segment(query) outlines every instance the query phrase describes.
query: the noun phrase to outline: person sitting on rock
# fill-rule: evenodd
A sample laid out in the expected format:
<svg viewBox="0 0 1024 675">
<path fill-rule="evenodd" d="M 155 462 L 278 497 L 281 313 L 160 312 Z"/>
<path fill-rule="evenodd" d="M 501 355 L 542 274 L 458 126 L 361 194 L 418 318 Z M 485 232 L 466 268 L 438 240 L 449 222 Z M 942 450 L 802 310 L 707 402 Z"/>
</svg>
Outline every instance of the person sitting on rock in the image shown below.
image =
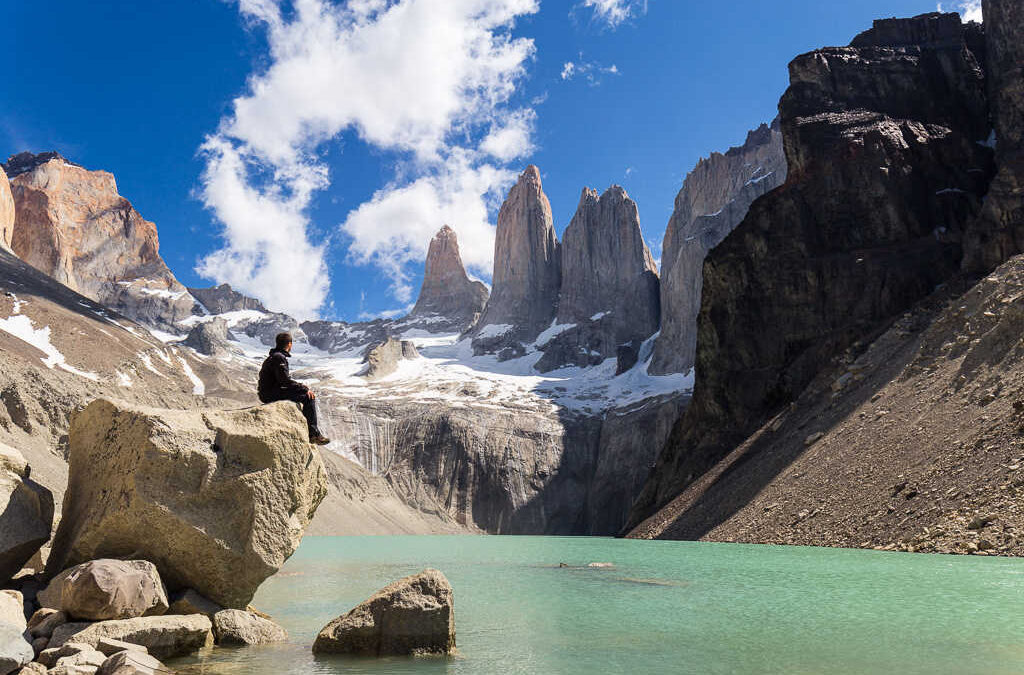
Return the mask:
<svg viewBox="0 0 1024 675">
<path fill-rule="evenodd" d="M 301 405 L 303 414 L 307 421 L 311 444 L 325 445 L 331 441 L 318 430 L 317 415 L 314 392 L 304 385 L 291 378 L 288 361 L 293 343 L 292 334 L 285 332 L 277 335 L 275 348 L 271 349 L 260 370 L 258 384 L 258 397 L 263 404 L 284 400 L 294 401 Z"/>
</svg>

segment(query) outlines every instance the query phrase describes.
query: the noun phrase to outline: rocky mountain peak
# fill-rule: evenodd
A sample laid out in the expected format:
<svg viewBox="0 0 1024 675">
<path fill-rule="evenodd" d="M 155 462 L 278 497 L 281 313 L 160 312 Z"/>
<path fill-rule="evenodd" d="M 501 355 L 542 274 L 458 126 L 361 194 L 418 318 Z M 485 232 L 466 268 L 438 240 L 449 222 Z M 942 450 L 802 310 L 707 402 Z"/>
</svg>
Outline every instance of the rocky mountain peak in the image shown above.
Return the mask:
<svg viewBox="0 0 1024 675">
<path fill-rule="evenodd" d="M 549 326 L 555 314 L 561 275 L 559 248 L 554 228 L 550 204 L 542 188 L 540 173 L 536 166 L 529 165 L 511 189 L 499 212 L 496 236 L 492 294 L 477 326 L 487 332 L 487 326 L 502 327 L 500 334 L 474 339 L 474 348 L 479 352 L 503 349 L 517 342 L 530 341 Z"/>
<path fill-rule="evenodd" d="M 9 250 L 13 233 L 15 218 L 15 206 L 6 172 L 0 171 L 0 246 Z"/>
<path fill-rule="evenodd" d="M 15 218 L 10 240 L 11 248 L 21 259 L 76 291 L 119 312 L 148 324 L 173 329 L 173 324 L 191 314 L 195 303 L 184 287 L 177 281 L 160 256 L 156 225 L 142 218 L 129 201 L 118 194 L 114 177 L 109 172 L 88 170 L 65 160 L 56 153 L 22 153 L 12 157 L 4 169 L 13 173 L 10 185 L 14 203 Z"/>
<path fill-rule="evenodd" d="M 436 322 L 451 324 L 451 328 L 458 330 L 468 328 L 483 310 L 488 298 L 488 291 L 483 283 L 469 279 L 461 258 L 456 232 L 445 224 L 432 239 L 429 245 L 423 282 L 417 302 L 410 314 L 411 318 L 431 319 Z"/>
<path fill-rule="evenodd" d="M 39 153 L 33 153 L 26 151 L 10 156 L 7 162 L 0 164 L 8 178 L 13 178 L 21 174 L 31 171 L 45 163 L 54 160 L 74 166 L 81 166 L 63 157 L 59 152 L 51 151 Z"/>
<path fill-rule="evenodd" d="M 961 16 L 956 12 L 932 12 L 909 18 L 891 18 L 874 20 L 872 27 L 856 36 L 849 45 L 856 48 L 879 47 L 956 47 L 964 41 Z"/>
<path fill-rule="evenodd" d="M 662 250 L 661 289 L 662 323 L 661 332 L 655 346 L 649 372 L 659 374 L 687 371 L 693 367 L 695 358 L 697 318 L 700 306 L 703 262 L 708 252 L 717 245 L 740 223 L 755 200 L 783 183 L 788 175 L 780 123 L 777 117 L 771 124 L 763 124 L 748 133 L 743 145 L 701 159 L 685 179 L 675 201 L 675 208 L 665 232 Z"/>
<path fill-rule="evenodd" d="M 212 314 L 221 314 L 234 311 L 249 310 L 264 312 L 268 311 L 259 300 L 247 296 L 234 290 L 229 284 L 225 283 L 218 286 L 213 286 L 209 288 L 188 288 L 189 293 L 197 300 Z"/>
</svg>

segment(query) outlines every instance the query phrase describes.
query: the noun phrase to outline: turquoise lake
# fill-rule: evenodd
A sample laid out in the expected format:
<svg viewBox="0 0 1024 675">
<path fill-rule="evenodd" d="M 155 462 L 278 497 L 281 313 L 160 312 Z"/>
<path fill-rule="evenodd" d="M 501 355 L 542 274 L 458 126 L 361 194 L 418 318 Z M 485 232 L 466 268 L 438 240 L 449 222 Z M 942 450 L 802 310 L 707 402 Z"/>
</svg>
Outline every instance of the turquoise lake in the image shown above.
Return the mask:
<svg viewBox="0 0 1024 675">
<path fill-rule="evenodd" d="M 794 674 L 851 673 L 1024 673 L 1024 560 L 815 548 L 583 538 L 486 536 L 377 536 L 373 537 L 308 537 L 279 573 L 261 587 L 252 605 L 270 614 L 290 632 L 290 642 L 274 646 L 222 649 L 170 663 L 182 673 L 237 674 L 422 673 L 494 674 L 529 673 L 692 673 L 715 674 L 778 673 Z M 395 658 L 376 660 L 313 656 L 309 648 L 319 629 L 391 581 L 432 566 L 446 573 L 454 589 L 458 654 L 450 658 Z M 612 563 L 614 567 L 586 567 L 593 562 Z"/>
</svg>

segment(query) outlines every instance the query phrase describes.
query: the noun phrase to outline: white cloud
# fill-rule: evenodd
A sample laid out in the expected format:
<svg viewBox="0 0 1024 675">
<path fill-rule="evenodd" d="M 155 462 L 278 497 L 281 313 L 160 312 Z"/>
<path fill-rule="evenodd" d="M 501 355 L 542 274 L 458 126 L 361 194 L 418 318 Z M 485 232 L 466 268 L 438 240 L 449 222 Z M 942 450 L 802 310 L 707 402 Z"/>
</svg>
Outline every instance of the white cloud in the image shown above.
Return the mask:
<svg viewBox="0 0 1024 675">
<path fill-rule="evenodd" d="M 515 172 L 488 164 L 474 166 L 467 152 L 456 152 L 447 163 L 407 184 L 389 185 L 375 193 L 372 199 L 351 212 L 342 228 L 353 238 L 349 253 L 355 263 L 373 263 L 385 271 L 392 280 L 392 293 L 401 303 L 411 300 L 415 289 L 411 285 L 408 264 L 422 262 L 430 240 L 442 224 L 449 223 L 458 234 L 461 255 L 466 266 L 488 276 L 493 259 L 495 229 L 487 222 L 488 208 L 499 203 L 507 187 L 515 181 Z"/>
<path fill-rule="evenodd" d="M 585 8 L 591 8 L 595 19 L 604 23 L 613 29 L 617 27 L 630 18 L 639 14 L 647 13 L 647 0 L 582 0 L 578 6 Z"/>
<path fill-rule="evenodd" d="M 329 286 L 322 244 L 312 244 L 308 208 L 315 193 L 329 185 L 327 169 L 316 154 L 320 145 L 349 132 L 379 150 L 397 153 L 401 177 L 353 212 L 341 229 L 352 238 L 350 254 L 356 260 L 378 264 L 392 275 L 397 292 L 404 293 L 406 275 L 403 268 L 450 215 L 473 220 L 450 222 L 471 250 L 479 239 L 494 238 L 485 207 L 495 189 L 507 179 L 500 164 L 527 154 L 532 147 L 533 110 L 510 108 L 508 104 L 535 49 L 532 40 L 512 37 L 508 29 L 518 17 L 538 11 L 537 0 L 351 0 L 342 6 L 322 0 L 295 0 L 286 13 L 276 0 L 239 0 L 243 17 L 266 29 L 270 51 L 269 67 L 250 78 L 246 94 L 234 100 L 233 111 L 203 146 L 207 159 L 201 198 L 224 225 L 225 247 L 204 259 L 196 269 L 216 280 L 223 280 L 267 302 L 273 308 L 303 316 L 314 315 L 325 300 Z M 460 190 L 456 195 L 426 194 L 453 185 Z"/>
<path fill-rule="evenodd" d="M 943 4 L 939 3 L 937 7 L 939 12 L 946 11 L 958 11 L 962 16 L 964 21 L 968 21 L 983 22 L 982 4 L 981 0 L 961 0 L 954 2 L 951 7 L 944 9 Z"/>
<path fill-rule="evenodd" d="M 596 62 L 582 60 L 584 54 L 580 53 L 578 61 L 569 61 L 564 64 L 560 75 L 561 79 L 567 81 L 574 79 L 578 76 L 583 78 L 592 86 L 596 86 L 600 84 L 604 75 L 618 75 L 620 72 L 616 65 L 604 66 Z"/>
</svg>

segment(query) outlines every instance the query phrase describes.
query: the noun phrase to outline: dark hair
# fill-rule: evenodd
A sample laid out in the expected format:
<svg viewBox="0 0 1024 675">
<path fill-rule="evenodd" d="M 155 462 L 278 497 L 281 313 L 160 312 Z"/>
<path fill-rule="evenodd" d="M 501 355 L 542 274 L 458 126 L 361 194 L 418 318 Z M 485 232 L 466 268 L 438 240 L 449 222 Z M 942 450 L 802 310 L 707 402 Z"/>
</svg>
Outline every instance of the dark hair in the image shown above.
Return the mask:
<svg viewBox="0 0 1024 675">
<path fill-rule="evenodd" d="M 283 332 L 276 335 L 276 348 L 282 350 L 286 349 L 289 344 L 293 342 L 293 339 L 291 334 L 287 332 Z"/>
</svg>

